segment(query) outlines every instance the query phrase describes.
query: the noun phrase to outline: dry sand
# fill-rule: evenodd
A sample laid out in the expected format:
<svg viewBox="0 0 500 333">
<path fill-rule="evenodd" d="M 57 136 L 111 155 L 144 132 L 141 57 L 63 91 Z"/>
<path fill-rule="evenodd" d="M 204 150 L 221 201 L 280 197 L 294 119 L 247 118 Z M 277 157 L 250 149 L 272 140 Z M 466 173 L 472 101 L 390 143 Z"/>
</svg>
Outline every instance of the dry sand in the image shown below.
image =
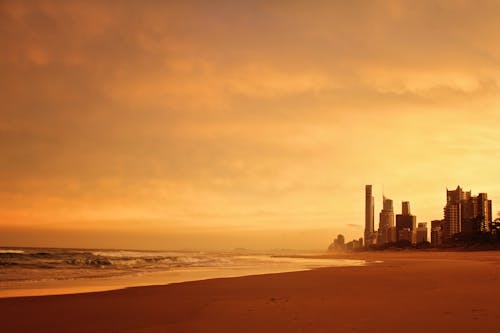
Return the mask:
<svg viewBox="0 0 500 333">
<path fill-rule="evenodd" d="M 219 279 L 84 294 L 0 299 L 0 332 L 6 332 L 270 332 L 474 332 L 478 331 L 500 332 L 500 252 L 452 252 L 448 253 L 430 252 L 388 253 L 368 253 L 345 257 L 385 261 L 364 267 L 325 268 L 311 271 Z"/>
</svg>

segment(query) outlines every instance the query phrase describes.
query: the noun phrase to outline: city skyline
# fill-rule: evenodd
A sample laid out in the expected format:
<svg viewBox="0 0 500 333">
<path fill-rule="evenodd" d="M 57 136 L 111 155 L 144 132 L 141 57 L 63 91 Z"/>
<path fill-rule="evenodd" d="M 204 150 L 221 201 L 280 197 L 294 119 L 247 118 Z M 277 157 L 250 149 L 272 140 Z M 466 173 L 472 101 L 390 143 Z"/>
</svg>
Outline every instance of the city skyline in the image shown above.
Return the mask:
<svg viewBox="0 0 500 333">
<path fill-rule="evenodd" d="M 365 221 L 364 242 L 358 242 L 366 247 L 373 246 L 380 246 L 405 240 L 415 245 L 423 242 L 433 246 L 439 246 L 461 234 L 465 235 L 479 232 L 491 234 L 495 237 L 498 230 L 497 222 L 500 217 L 500 212 L 494 213 L 492 201 L 485 192 L 479 192 L 476 196 L 472 196 L 472 191 L 463 191 L 459 184 L 454 191 L 446 188 L 446 198 L 442 218 L 425 221 L 417 221 L 417 217 L 412 214 L 410 201 L 401 201 L 401 213 L 396 215 L 395 224 L 394 217 L 393 201 L 386 197 L 384 190 L 382 197 L 382 209 L 379 216 L 379 227 L 375 231 L 373 218 L 374 204 L 373 185 L 365 185 Z"/>
</svg>

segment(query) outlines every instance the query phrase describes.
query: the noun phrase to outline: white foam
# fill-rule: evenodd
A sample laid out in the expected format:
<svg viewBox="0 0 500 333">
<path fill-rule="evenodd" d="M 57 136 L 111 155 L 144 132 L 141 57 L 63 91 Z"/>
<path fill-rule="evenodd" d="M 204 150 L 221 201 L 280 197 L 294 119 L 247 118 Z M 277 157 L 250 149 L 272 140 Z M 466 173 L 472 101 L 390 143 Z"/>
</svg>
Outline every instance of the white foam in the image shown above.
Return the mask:
<svg viewBox="0 0 500 333">
<path fill-rule="evenodd" d="M 4 249 L 0 249 L 0 253 L 5 253 L 10 254 L 8 253 L 15 254 L 22 254 L 26 252 L 22 250 L 16 250 Z"/>
</svg>

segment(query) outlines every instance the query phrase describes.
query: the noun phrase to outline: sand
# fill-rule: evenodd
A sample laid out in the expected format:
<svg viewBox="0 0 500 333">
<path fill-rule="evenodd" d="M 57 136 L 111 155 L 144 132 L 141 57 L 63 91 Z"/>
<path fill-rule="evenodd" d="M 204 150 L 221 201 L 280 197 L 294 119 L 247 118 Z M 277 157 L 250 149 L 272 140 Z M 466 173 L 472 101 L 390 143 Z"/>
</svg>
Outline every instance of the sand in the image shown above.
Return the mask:
<svg viewBox="0 0 500 333">
<path fill-rule="evenodd" d="M 500 252 L 400 252 L 396 253 L 366 253 L 347 257 L 351 258 L 384 261 L 363 267 L 349 267 L 327 268 L 310 271 L 219 279 L 82 294 L 0 299 L 0 332 L 246 332 L 470 332 L 481 331 L 498 332 L 500 328 Z"/>
</svg>

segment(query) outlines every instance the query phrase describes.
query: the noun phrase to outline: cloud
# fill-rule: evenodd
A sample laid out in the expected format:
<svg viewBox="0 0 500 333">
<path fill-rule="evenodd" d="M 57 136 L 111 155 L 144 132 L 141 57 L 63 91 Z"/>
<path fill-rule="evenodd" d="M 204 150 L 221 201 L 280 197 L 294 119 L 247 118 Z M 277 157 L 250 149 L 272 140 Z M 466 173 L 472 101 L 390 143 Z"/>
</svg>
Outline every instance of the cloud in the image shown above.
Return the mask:
<svg viewBox="0 0 500 333">
<path fill-rule="evenodd" d="M 123 1 L 119 3 L 95 1 L 2 1 L 0 5 L 0 39 L 5 47 L 0 56 L 0 98 L 0 145 L 5 163 L 0 164 L 2 224 L 69 223 L 79 217 L 97 228 L 100 221 L 123 220 L 132 226 L 143 219 L 145 228 L 184 228 L 187 224 L 203 228 L 221 224 L 265 229 L 270 224 L 285 228 L 356 228 L 362 219 L 362 188 L 365 183 L 383 183 L 398 196 L 411 199 L 420 219 L 429 220 L 442 214 L 442 189 L 446 184 L 469 183 L 499 199 L 489 177 L 500 165 L 495 155 L 500 137 L 492 127 L 499 121 L 498 108 L 500 62 L 498 1 L 462 2 L 431 1 L 319 2 L 313 6 L 300 2 L 256 1 L 244 4 L 226 1 L 208 4 L 187 1 L 151 2 Z"/>
</svg>

